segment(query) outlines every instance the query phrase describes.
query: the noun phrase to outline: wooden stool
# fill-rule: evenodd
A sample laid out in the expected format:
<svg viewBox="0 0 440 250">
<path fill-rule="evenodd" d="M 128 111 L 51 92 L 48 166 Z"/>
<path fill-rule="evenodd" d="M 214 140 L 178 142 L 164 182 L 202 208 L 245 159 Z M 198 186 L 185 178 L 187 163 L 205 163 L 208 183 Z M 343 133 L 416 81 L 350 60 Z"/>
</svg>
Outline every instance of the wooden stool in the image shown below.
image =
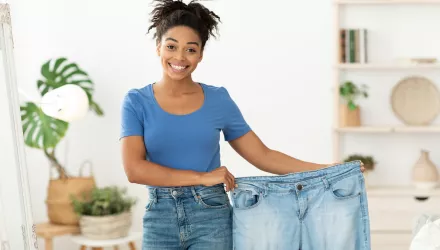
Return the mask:
<svg viewBox="0 0 440 250">
<path fill-rule="evenodd" d="M 74 236 L 71 237 L 71 240 L 77 244 L 80 245 L 80 250 L 86 250 L 88 246 L 89 248 L 90 246 L 92 250 L 103 250 L 105 246 L 106 247 L 113 247 L 114 250 L 119 250 L 119 245 L 128 244 L 130 250 L 136 250 L 135 244 L 134 241 L 135 241 L 142 238 L 142 233 L 140 232 L 131 232 L 127 237 L 115 239 L 103 240 L 98 240 L 90 239 L 82 235 L 78 235 Z"/>
<path fill-rule="evenodd" d="M 53 250 L 53 238 L 57 236 L 69 235 L 74 234 L 79 234 L 80 230 L 78 226 L 64 225 L 60 225 L 48 223 L 42 223 L 36 225 L 36 232 L 37 236 L 43 238 L 45 241 L 45 250 Z"/>
</svg>

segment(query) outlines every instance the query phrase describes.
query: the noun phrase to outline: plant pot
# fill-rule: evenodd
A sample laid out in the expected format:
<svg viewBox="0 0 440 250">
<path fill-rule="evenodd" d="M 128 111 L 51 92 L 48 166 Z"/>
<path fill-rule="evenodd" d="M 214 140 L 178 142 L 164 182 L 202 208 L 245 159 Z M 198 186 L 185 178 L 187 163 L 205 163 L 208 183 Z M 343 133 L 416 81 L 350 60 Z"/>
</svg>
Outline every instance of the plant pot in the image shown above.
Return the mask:
<svg viewBox="0 0 440 250">
<path fill-rule="evenodd" d="M 100 240 L 113 239 L 125 237 L 128 235 L 132 224 L 132 212 L 125 212 L 120 214 L 115 215 L 101 216 L 81 216 L 80 221 L 80 226 L 81 234 L 88 238 L 93 239 Z"/>
<path fill-rule="evenodd" d="M 341 104 L 340 106 L 340 110 L 339 114 L 340 118 L 339 125 L 341 127 L 356 127 L 361 125 L 360 110 L 359 106 L 358 106 L 353 110 L 349 109 L 347 105 L 345 104 Z"/>
<path fill-rule="evenodd" d="M 415 164 L 413 170 L 413 183 L 416 188 L 425 189 L 432 189 L 437 187 L 439 178 L 439 174 L 436 167 L 430 159 L 429 152 L 425 150 L 421 150 L 421 154 L 419 159 Z"/>
<path fill-rule="evenodd" d="M 49 181 L 46 204 L 49 221 L 54 224 L 71 225 L 79 225 L 79 217 L 74 211 L 72 203 L 71 196 L 75 197 L 79 200 L 83 200 L 83 195 L 91 192 L 95 185 L 95 181 L 93 177 L 71 177 L 73 178 L 61 179 L 53 179 Z"/>
</svg>

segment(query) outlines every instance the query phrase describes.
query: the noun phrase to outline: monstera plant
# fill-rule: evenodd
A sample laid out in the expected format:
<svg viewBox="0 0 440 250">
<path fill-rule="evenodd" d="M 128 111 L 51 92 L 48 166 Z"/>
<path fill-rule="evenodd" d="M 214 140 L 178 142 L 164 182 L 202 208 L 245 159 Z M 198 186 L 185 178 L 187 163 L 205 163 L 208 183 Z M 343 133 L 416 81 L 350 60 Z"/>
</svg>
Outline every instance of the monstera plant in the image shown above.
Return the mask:
<svg viewBox="0 0 440 250">
<path fill-rule="evenodd" d="M 20 107 L 25 144 L 33 148 L 41 149 L 54 167 L 56 168 L 60 178 L 67 178 L 69 176 L 64 166 L 62 166 L 55 155 L 55 150 L 58 144 L 66 134 L 69 124 L 67 122 L 53 118 L 44 114 L 38 104 L 31 102 L 26 102 Z M 37 88 L 42 96 L 52 90 L 67 84 L 74 84 L 80 86 L 86 93 L 88 97 L 90 109 L 99 116 L 103 116 L 103 111 L 98 104 L 94 102 L 93 98 L 94 84 L 85 71 L 80 68 L 75 62 L 69 62 L 66 58 L 62 57 L 54 60 L 49 60 L 41 66 L 41 71 L 42 79 L 37 81 Z"/>
</svg>

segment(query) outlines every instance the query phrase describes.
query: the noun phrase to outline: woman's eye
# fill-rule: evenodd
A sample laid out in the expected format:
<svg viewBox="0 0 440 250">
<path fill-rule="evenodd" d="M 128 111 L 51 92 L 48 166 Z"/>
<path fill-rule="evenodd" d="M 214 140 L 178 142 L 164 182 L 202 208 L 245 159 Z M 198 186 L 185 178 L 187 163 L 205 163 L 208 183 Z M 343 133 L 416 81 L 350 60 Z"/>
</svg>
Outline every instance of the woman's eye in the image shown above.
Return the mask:
<svg viewBox="0 0 440 250">
<path fill-rule="evenodd" d="M 167 48 L 171 50 L 172 50 L 176 47 L 173 45 L 167 45 Z"/>
<path fill-rule="evenodd" d="M 191 53 L 195 53 L 196 51 L 197 50 L 191 48 L 187 50 Z"/>
</svg>

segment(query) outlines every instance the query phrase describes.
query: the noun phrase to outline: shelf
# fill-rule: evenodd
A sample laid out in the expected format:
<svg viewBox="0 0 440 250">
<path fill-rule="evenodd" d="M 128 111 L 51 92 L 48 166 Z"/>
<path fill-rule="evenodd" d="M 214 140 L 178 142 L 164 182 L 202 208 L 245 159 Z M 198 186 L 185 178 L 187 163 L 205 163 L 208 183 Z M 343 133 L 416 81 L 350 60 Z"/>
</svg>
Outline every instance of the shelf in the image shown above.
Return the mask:
<svg viewBox="0 0 440 250">
<path fill-rule="evenodd" d="M 344 70 L 407 70 L 412 69 L 410 70 L 425 69 L 436 69 L 440 70 L 440 63 L 432 64 L 371 64 L 347 63 L 337 64 L 337 68 Z"/>
<path fill-rule="evenodd" d="M 366 126 L 360 127 L 350 127 L 336 128 L 335 131 L 343 133 L 440 133 L 440 126 Z"/>
<path fill-rule="evenodd" d="M 399 4 L 440 4 L 440 0 L 335 0 L 335 3 L 341 5 L 380 5 Z"/>
<path fill-rule="evenodd" d="M 379 186 L 370 186 L 372 187 L 367 187 L 367 192 L 369 196 L 404 196 L 423 197 L 440 196 L 440 188 L 437 188 L 432 190 L 428 190 L 418 189 L 414 187 L 410 186 L 393 187 Z"/>
</svg>

